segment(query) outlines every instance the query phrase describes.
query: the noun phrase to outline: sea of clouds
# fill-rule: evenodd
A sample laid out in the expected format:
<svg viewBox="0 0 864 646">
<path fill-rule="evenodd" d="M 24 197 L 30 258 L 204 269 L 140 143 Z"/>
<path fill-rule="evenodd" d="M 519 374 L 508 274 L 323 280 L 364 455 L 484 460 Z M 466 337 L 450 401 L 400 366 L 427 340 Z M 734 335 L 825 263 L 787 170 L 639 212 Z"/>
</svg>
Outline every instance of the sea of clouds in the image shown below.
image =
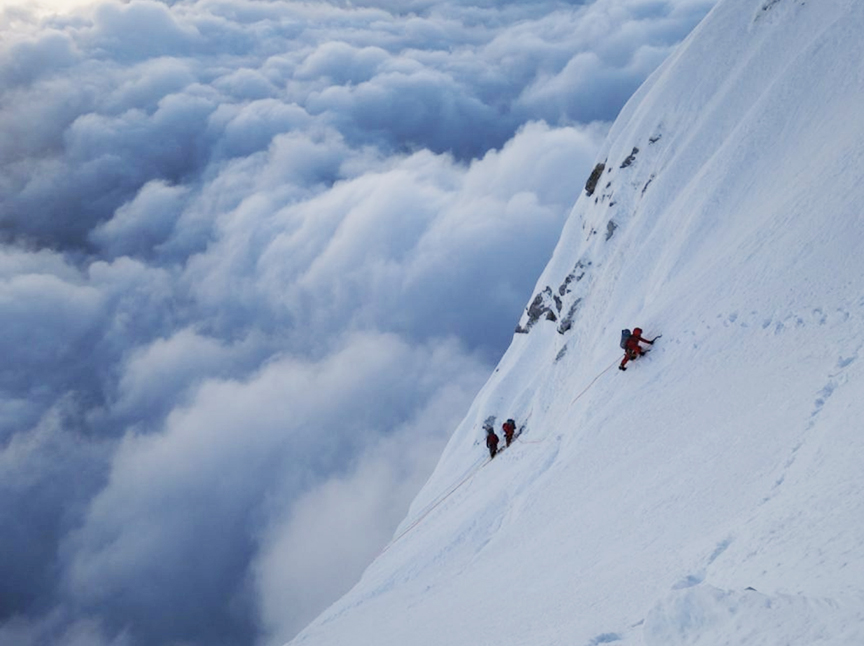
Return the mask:
<svg viewBox="0 0 864 646">
<path fill-rule="evenodd" d="M 254 0 L 98 1 L 64 12 L 15 1 L 0 4 L 0 568 L 0 645 L 94 646 L 280 644 L 351 586 L 391 536 L 466 408 L 501 356 L 573 203 L 584 185 L 605 132 L 625 101 L 714 4 L 715 0 L 470 1 L 386 0 L 307 2 Z"/>
</svg>

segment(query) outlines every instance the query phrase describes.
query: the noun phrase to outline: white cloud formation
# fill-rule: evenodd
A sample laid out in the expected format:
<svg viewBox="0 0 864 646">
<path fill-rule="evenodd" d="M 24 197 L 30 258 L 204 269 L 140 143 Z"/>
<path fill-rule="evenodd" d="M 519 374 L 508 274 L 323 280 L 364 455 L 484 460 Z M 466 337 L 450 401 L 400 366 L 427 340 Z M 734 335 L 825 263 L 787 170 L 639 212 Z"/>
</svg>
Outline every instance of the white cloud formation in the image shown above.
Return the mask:
<svg viewBox="0 0 864 646">
<path fill-rule="evenodd" d="M 429 0 L 308 3 L 242 0 L 97 0 L 64 13 L 0 4 L 0 352 L 0 486 L 3 566 L 0 572 L 0 644 L 279 643 L 350 585 L 394 530 L 456 423 L 501 353 L 591 166 L 607 126 L 631 92 L 712 5 L 714 0 L 626 0 L 442 3 Z"/>
<path fill-rule="evenodd" d="M 427 471 L 486 373 L 485 366 L 452 343 L 411 347 L 395 336 L 362 334 L 347 338 L 342 349 L 314 364 L 287 357 L 272 361 L 246 381 L 211 380 L 203 384 L 187 406 L 173 410 L 160 433 L 127 435 L 116 451 L 108 484 L 92 502 L 81 528 L 72 533 L 62 549 L 71 556 L 64 581 L 70 597 L 86 607 L 107 609 L 109 616 L 131 617 L 159 606 L 161 620 L 186 639 L 200 632 L 210 612 L 229 618 L 260 533 L 271 533 L 272 517 L 288 515 L 295 528 L 294 509 L 300 504 L 304 538 L 316 535 L 314 530 L 337 520 L 332 516 L 357 495 L 335 484 L 351 470 L 354 488 L 385 487 L 404 509 L 417 485 L 416 461 Z M 360 523 L 375 530 L 364 538 L 318 536 L 342 548 L 342 561 L 354 569 L 333 571 L 326 577 L 304 569 L 305 576 L 286 583 L 296 593 L 309 595 L 311 581 L 324 580 L 323 590 L 344 590 L 359 573 L 357 566 L 399 521 L 399 511 L 380 502 L 354 512 Z M 323 509 L 305 508 L 303 501 L 316 486 L 333 491 Z M 207 639 L 221 640 L 232 626 L 210 617 Z M 359 455 L 379 465 L 394 462 L 388 469 L 352 469 Z M 146 641 L 157 644 L 170 637 L 154 625 Z M 293 611 L 283 617 L 295 631 L 302 627 Z M 309 567 L 297 560 L 303 553 L 287 556 L 293 567 Z M 405 451 L 385 449 L 397 437 Z M 315 593 L 316 602 L 326 601 L 327 594 Z"/>
<path fill-rule="evenodd" d="M 448 434 L 448 426 L 453 424 L 465 399 L 461 388 L 474 386 L 466 374 L 465 381 L 452 383 L 424 407 L 412 422 L 363 451 L 345 476 L 330 479 L 298 497 L 288 517 L 271 523 L 262 534 L 253 570 L 260 615 L 270 644 L 282 644 L 319 613 L 321 608 L 345 592 L 356 582 L 365 566 L 377 555 L 392 536 L 392 527 L 402 520 L 404 510 L 423 481 L 423 476 L 434 467 Z M 308 581 L 321 581 L 321 586 L 309 586 Z"/>
</svg>

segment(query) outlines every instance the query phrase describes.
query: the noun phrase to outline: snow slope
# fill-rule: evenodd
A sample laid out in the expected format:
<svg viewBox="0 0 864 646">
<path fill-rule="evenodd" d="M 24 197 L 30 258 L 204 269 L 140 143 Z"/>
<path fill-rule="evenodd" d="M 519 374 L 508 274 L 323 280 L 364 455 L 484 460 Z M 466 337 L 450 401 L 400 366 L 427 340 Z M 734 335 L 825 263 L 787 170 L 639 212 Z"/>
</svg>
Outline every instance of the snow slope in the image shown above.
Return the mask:
<svg viewBox="0 0 864 646">
<path fill-rule="evenodd" d="M 537 284 L 537 302 L 549 308 L 557 320 L 523 320 L 511 346 L 443 453 L 441 461 L 390 544 L 350 592 L 294 639 L 292 645 L 625 645 L 864 645 L 864 295 L 864 38 L 864 3 L 859 0 L 723 0 L 632 99 L 613 127 L 600 161 L 607 165 L 593 195 L 582 194 L 572 212 L 553 257 Z M 481 425 L 489 417 L 515 417 L 525 428 L 518 441 L 493 461 L 486 459 Z M 662 337 L 650 354 L 618 372 L 620 329 L 637 326 Z"/>
</svg>

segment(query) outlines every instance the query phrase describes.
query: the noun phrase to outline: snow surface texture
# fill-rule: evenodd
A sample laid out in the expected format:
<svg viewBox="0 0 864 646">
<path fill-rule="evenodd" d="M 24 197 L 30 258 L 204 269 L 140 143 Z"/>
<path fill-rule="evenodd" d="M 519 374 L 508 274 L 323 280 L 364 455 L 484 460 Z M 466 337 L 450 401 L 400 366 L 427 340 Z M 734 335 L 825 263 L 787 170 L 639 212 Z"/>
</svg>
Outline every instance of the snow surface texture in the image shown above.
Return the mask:
<svg viewBox="0 0 864 646">
<path fill-rule="evenodd" d="M 722 0 L 670 59 L 637 92 L 614 125 L 599 161 L 606 167 L 593 195 L 580 197 L 535 292 L 556 316 L 542 316 L 529 326 L 527 309 L 512 345 L 446 448 L 438 466 L 391 542 L 352 591 L 305 629 L 292 645 L 601 645 L 864 645 L 864 432 L 864 290 L 864 181 L 864 4 L 859 0 Z M 619 330 L 639 326 L 663 337 L 649 355 L 631 363 L 626 373 L 617 371 Z M 526 428 L 515 444 L 489 462 L 481 426 L 492 415 L 499 426 L 509 416 Z"/>
</svg>

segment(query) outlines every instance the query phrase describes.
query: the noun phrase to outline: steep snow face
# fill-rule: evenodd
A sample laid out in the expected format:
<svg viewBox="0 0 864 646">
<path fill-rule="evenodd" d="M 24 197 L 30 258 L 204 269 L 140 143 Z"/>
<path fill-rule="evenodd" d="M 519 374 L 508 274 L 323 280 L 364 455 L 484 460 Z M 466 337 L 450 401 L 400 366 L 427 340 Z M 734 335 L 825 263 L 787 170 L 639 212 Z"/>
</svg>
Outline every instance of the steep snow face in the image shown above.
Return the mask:
<svg viewBox="0 0 864 646">
<path fill-rule="evenodd" d="M 385 646 L 460 644 L 596 646 L 604 643 L 661 646 L 864 644 L 864 428 L 864 217 L 864 3 L 856 0 L 723 0 L 631 100 L 613 127 L 599 163 L 606 164 L 593 193 L 579 198 L 507 353 L 446 449 L 437 468 L 389 545 L 354 588 L 291 643 L 317 646 L 357 643 Z M 662 337 L 649 354 L 620 373 L 619 332 L 637 326 Z M 489 462 L 481 425 L 493 416 L 497 428 L 509 416 L 525 428 L 516 443 Z"/>
</svg>

